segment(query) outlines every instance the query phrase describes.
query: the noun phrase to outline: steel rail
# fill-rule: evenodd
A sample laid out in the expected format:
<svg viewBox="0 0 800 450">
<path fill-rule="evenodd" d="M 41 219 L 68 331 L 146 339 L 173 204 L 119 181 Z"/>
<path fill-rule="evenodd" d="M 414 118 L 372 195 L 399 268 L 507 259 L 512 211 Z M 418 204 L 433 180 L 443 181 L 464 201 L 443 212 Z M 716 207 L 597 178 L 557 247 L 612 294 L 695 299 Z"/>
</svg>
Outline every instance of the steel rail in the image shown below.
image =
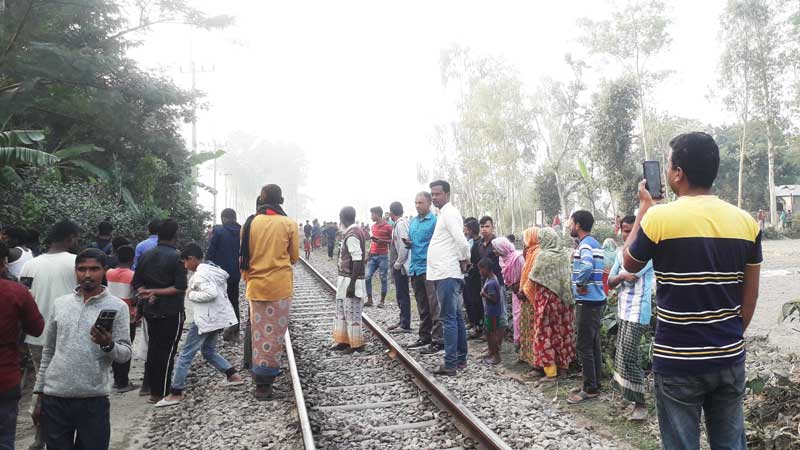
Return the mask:
<svg viewBox="0 0 800 450">
<path fill-rule="evenodd" d="M 456 397 L 452 394 L 424 368 L 376 322 L 366 314 L 362 314 L 362 320 L 379 339 L 388 347 L 390 356 L 400 361 L 411 375 L 414 382 L 421 389 L 429 393 L 432 401 L 441 409 L 451 414 L 455 425 L 460 431 L 475 441 L 479 448 L 490 450 L 511 450 L 511 447 L 477 417 Z M 331 282 L 307 261 L 301 258 L 304 265 L 322 282 L 335 293 L 336 289 Z"/>
<path fill-rule="evenodd" d="M 288 360 L 295 400 L 297 407 L 297 413 L 303 440 L 304 450 L 316 450 L 316 447 L 309 417 L 305 402 L 301 384 L 291 340 L 290 333 L 287 331 L 284 335 L 286 354 Z"/>
</svg>

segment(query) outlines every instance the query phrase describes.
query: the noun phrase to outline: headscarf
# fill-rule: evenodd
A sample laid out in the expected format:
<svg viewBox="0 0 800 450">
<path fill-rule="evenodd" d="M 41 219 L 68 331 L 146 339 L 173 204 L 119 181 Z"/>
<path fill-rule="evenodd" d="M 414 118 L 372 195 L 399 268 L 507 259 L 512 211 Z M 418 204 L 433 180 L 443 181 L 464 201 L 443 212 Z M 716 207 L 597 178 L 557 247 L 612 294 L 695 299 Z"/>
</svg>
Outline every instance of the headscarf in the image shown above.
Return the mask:
<svg viewBox="0 0 800 450">
<path fill-rule="evenodd" d="M 519 282 L 524 261 L 522 252 L 518 251 L 510 241 L 504 237 L 499 237 L 492 240 L 492 245 L 496 253 L 499 257 L 499 261 L 502 272 L 503 280 L 507 286 Z"/>
<path fill-rule="evenodd" d="M 603 243 L 604 259 L 604 266 L 605 270 L 610 270 L 616 260 L 617 250 L 617 244 L 615 240 L 611 238 L 606 238 Z"/>
<path fill-rule="evenodd" d="M 571 284 L 571 256 L 569 252 L 561 248 L 558 241 L 558 236 L 555 231 L 549 228 L 542 228 L 538 230 L 539 252 L 529 276 L 530 280 L 548 289 L 557 295 L 565 305 L 571 305 L 575 303 Z"/>
<path fill-rule="evenodd" d="M 524 292 L 525 287 L 529 280 L 528 278 L 537 257 L 540 251 L 539 247 L 538 228 L 536 227 L 532 227 L 525 230 L 523 234 L 523 240 L 525 247 L 525 262 L 521 272 L 520 283 L 520 290 Z"/>
</svg>

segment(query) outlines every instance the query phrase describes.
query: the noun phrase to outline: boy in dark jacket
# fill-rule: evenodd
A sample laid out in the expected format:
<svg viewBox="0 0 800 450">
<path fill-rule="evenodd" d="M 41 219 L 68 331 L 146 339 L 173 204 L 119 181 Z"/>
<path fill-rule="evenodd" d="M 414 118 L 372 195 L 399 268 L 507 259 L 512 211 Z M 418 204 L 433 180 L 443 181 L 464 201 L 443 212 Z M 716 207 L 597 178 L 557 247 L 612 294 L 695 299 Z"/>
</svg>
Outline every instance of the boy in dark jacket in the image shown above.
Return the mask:
<svg viewBox="0 0 800 450">
<path fill-rule="evenodd" d="M 239 295 L 240 275 L 239 266 L 241 226 L 237 222 L 236 212 L 232 209 L 226 208 L 221 213 L 222 225 L 218 225 L 213 228 L 207 253 L 207 259 L 217 265 L 228 273 L 227 290 L 228 297 L 233 307 L 238 322 L 240 318 L 239 305 Z M 223 335 L 224 341 L 233 341 L 239 339 L 239 323 L 226 329 Z"/>
</svg>

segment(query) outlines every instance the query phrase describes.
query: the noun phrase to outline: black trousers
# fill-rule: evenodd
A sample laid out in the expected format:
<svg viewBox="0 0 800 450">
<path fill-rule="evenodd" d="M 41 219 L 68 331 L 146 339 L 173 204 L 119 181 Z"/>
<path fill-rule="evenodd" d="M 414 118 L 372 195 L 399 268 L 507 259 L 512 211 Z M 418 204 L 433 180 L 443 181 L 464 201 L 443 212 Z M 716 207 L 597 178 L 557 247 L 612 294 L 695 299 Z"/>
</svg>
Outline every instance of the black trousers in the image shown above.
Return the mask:
<svg viewBox="0 0 800 450">
<path fill-rule="evenodd" d="M 233 307 L 237 320 L 241 319 L 240 318 L 239 299 L 240 283 L 239 279 L 232 280 L 230 277 L 227 281 L 227 292 L 229 300 Z"/>
<path fill-rule="evenodd" d="M 327 249 L 329 258 L 333 258 L 334 252 L 334 246 L 335 242 L 331 241 L 330 240 L 327 244 Z"/>
<path fill-rule="evenodd" d="M 127 387 L 130 381 L 129 376 L 132 358 L 123 363 L 112 362 L 112 368 L 114 380 L 114 385 L 118 387 Z M 130 326 L 130 336 L 131 344 L 133 344 L 136 333 L 136 328 L 132 323 Z"/>
<path fill-rule="evenodd" d="M 465 280 L 465 285 L 463 293 L 465 307 L 467 314 L 467 318 L 472 325 L 482 329 L 484 317 L 483 301 L 480 295 L 481 287 L 481 280 L 479 276 L 468 275 Z"/>
<path fill-rule="evenodd" d="M 576 347 L 579 359 L 582 366 L 583 384 L 583 390 L 588 393 L 597 393 L 600 389 L 600 380 L 602 377 L 602 358 L 600 336 L 601 319 L 603 314 L 604 306 L 588 306 L 584 304 L 576 304 L 577 339 L 577 343 Z"/>
<path fill-rule="evenodd" d="M 111 432 L 110 421 L 110 406 L 108 397 L 74 398 L 67 398 L 48 396 L 42 397 L 41 421 L 45 436 L 45 440 L 48 450 L 108 450 Z"/>
<path fill-rule="evenodd" d="M 178 315 L 155 318 L 146 318 L 149 336 L 148 349 L 145 371 L 146 383 L 150 388 L 150 394 L 154 397 L 163 397 L 168 394 L 171 380 L 174 362 L 184 323 L 185 315 L 182 313 Z"/>
</svg>

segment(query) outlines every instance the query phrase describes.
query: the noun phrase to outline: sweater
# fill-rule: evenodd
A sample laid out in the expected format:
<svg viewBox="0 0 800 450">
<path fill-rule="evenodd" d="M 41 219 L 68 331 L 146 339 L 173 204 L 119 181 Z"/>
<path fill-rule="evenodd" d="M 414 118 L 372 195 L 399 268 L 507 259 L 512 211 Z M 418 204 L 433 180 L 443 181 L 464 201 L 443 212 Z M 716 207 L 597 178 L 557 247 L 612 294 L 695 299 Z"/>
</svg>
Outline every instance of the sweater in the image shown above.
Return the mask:
<svg viewBox="0 0 800 450">
<path fill-rule="evenodd" d="M 84 398 L 108 396 L 110 392 L 110 383 L 109 376 L 112 362 L 123 363 L 129 361 L 132 353 L 129 329 L 129 315 L 127 305 L 120 299 L 109 294 L 105 287 L 99 295 L 85 301 L 79 287 L 74 292 L 56 299 L 52 317 L 48 322 L 40 367 L 33 392 L 52 396 L 70 398 Z M 107 352 L 91 340 L 91 330 L 101 310 L 113 310 L 117 312 L 113 323 L 112 332 L 113 348 Z"/>
<path fill-rule="evenodd" d="M 33 298 L 25 286 L 5 279 L 0 279 L 0 398 L 3 398 L 3 394 L 19 386 L 21 377 L 20 368 L 19 339 L 21 330 L 32 336 L 40 336 L 44 329 L 44 321 Z"/>
</svg>

